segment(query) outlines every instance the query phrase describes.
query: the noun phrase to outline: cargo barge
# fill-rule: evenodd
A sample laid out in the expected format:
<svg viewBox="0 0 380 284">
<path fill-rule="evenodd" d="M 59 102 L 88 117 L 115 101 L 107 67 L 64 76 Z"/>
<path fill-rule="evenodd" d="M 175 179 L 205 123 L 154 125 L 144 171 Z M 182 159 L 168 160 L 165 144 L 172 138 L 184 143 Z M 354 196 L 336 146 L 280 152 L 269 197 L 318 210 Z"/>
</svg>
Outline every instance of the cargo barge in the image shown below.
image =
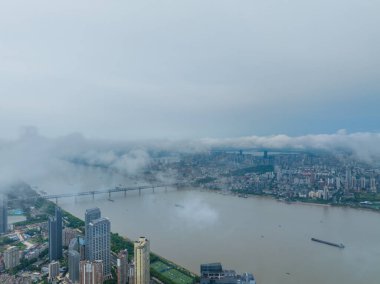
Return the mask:
<svg viewBox="0 0 380 284">
<path fill-rule="evenodd" d="M 341 243 L 339 244 L 326 241 L 314 238 L 311 238 L 311 240 L 317 242 L 325 244 L 332 246 L 334 246 L 340 248 L 344 248 L 345 246 Z"/>
</svg>

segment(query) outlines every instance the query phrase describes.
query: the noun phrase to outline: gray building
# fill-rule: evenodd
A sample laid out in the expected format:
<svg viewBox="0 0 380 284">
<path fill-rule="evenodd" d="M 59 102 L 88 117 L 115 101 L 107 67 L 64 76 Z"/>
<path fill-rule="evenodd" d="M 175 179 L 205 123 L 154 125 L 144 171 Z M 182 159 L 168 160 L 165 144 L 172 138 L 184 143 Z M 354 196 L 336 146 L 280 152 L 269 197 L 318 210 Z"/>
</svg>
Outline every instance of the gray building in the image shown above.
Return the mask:
<svg viewBox="0 0 380 284">
<path fill-rule="evenodd" d="M 222 284 L 236 284 L 238 283 L 238 279 L 235 271 L 233 270 L 223 270 L 221 263 L 211 263 L 209 264 L 202 264 L 201 267 L 201 279 L 200 283 L 203 284 L 219 283 Z"/>
<path fill-rule="evenodd" d="M 235 270 L 223 270 L 221 263 L 212 263 L 208 264 L 201 264 L 201 277 L 200 284 L 255 284 L 255 280 L 253 274 L 249 273 L 244 273 L 241 275 L 236 274 Z"/>
<path fill-rule="evenodd" d="M 111 249 L 110 242 L 110 221 L 106 218 L 98 218 L 100 219 L 92 220 L 88 225 L 86 235 L 86 249 L 89 255 L 86 255 L 86 259 L 90 261 L 101 260 L 103 261 L 103 268 L 104 276 L 110 275 L 111 271 L 111 266 L 110 259 L 111 255 L 110 253 Z"/>
<path fill-rule="evenodd" d="M 62 259 L 62 213 L 60 208 L 56 206 L 55 211 L 55 216 L 53 217 L 49 217 L 48 225 L 49 231 L 49 259 L 50 261 Z"/>
<path fill-rule="evenodd" d="M 87 244 L 89 243 L 88 236 L 88 230 L 90 222 L 91 222 L 94 220 L 101 218 L 101 212 L 99 208 L 92 208 L 90 209 L 86 209 L 85 214 L 85 242 L 86 246 L 85 251 L 86 259 L 88 259 L 89 251 L 88 253 L 88 248 Z"/>
<path fill-rule="evenodd" d="M 5 194 L 1 194 L 0 197 L 0 234 L 3 234 L 7 232 L 8 230 L 8 222 L 7 203 L 7 198 Z"/>
<path fill-rule="evenodd" d="M 80 260 L 80 255 L 78 251 L 74 250 L 69 250 L 68 255 L 68 266 L 69 278 L 72 283 L 79 283 L 79 279 L 80 273 L 79 274 Z"/>
<path fill-rule="evenodd" d="M 77 251 L 80 255 L 80 260 L 85 260 L 85 241 L 83 237 L 79 236 L 78 236 L 74 238 L 70 241 L 68 248 L 69 252 L 71 250 Z"/>
</svg>

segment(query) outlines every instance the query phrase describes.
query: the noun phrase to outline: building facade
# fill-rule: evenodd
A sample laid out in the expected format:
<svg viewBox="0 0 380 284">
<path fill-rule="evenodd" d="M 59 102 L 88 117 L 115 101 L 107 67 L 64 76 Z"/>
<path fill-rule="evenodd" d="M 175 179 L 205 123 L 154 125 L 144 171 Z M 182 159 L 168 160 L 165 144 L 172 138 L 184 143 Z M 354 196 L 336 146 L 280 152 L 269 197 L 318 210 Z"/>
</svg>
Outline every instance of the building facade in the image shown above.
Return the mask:
<svg viewBox="0 0 380 284">
<path fill-rule="evenodd" d="M 126 284 L 128 280 L 128 270 L 129 272 L 128 263 L 128 250 L 126 249 L 119 252 L 117 260 L 117 283 L 120 284 Z"/>
<path fill-rule="evenodd" d="M 99 218 L 90 222 L 87 229 L 86 236 L 87 241 L 86 244 L 86 248 L 88 252 L 86 259 L 90 261 L 101 260 L 103 261 L 104 276 L 107 276 L 111 274 L 111 264 L 110 260 L 111 256 L 110 231 L 110 221 L 106 218 Z"/>
<path fill-rule="evenodd" d="M 63 231 L 63 237 L 62 235 L 63 242 L 63 246 L 68 247 L 70 243 L 71 240 L 79 235 L 79 233 L 76 229 L 70 228 L 64 228 Z"/>
<path fill-rule="evenodd" d="M 48 268 L 49 274 L 49 280 L 51 281 L 57 277 L 59 275 L 60 265 L 58 261 L 54 261 L 50 263 L 49 264 Z"/>
<path fill-rule="evenodd" d="M 86 243 L 85 253 L 86 259 L 88 259 L 89 251 L 88 253 L 88 248 L 87 244 L 89 243 L 88 236 L 88 234 L 89 224 L 94 220 L 101 218 L 101 212 L 99 208 L 93 208 L 89 209 L 86 209 L 85 214 L 85 245 Z"/>
<path fill-rule="evenodd" d="M 10 247 L 4 251 L 4 261 L 5 269 L 11 269 L 15 267 L 20 264 L 19 250 L 18 247 L 12 246 Z"/>
<path fill-rule="evenodd" d="M 79 271 L 80 259 L 80 255 L 78 251 L 73 250 L 69 250 L 68 255 L 68 266 L 69 278 L 72 283 L 79 283 L 79 275 L 80 277 Z"/>
<path fill-rule="evenodd" d="M 81 261 L 80 264 L 80 284 L 102 284 L 104 280 L 103 275 L 103 263 L 100 259 L 95 261 Z"/>
<path fill-rule="evenodd" d="M 53 217 L 49 217 L 48 225 L 49 231 L 49 260 L 51 261 L 58 260 L 62 258 L 62 213 L 60 208 L 56 206 L 55 211 L 55 216 Z"/>
<path fill-rule="evenodd" d="M 7 232 L 8 230 L 8 222 L 7 203 L 7 198 L 5 194 L 0 194 L 0 234 L 3 234 Z"/>
<path fill-rule="evenodd" d="M 150 244 L 148 239 L 144 237 L 140 237 L 134 244 L 135 271 L 134 276 L 134 283 L 137 284 L 149 284 L 150 282 Z"/>
</svg>

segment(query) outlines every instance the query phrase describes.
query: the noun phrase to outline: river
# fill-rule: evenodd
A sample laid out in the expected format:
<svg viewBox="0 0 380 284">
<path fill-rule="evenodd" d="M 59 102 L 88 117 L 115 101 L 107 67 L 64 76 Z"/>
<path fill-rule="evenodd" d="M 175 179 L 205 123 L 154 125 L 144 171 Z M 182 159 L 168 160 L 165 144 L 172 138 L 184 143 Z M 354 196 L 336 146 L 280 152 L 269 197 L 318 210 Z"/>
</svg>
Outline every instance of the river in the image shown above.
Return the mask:
<svg viewBox="0 0 380 284">
<path fill-rule="evenodd" d="M 98 196 L 93 200 L 89 197 L 61 199 L 58 204 L 68 211 L 83 219 L 85 208 L 99 207 L 103 215 L 111 220 L 112 231 L 136 240 L 140 235 L 147 236 L 151 241 L 151 250 L 199 274 L 199 264 L 210 262 L 222 262 L 224 267 L 242 272 L 249 271 L 254 273 L 258 284 L 322 284 L 355 284 L 360 283 L 377 284 L 380 267 L 380 214 L 362 210 L 315 205 L 289 204 L 266 198 L 255 197 L 245 198 L 194 189 L 180 190 L 171 189 L 154 191 L 144 190 L 140 196 L 137 192 L 128 192 L 125 198 L 123 193 L 112 194 L 113 201 L 107 200 L 107 196 Z M 344 244 L 346 248 L 342 249 L 310 241 L 311 237 Z"/>
</svg>

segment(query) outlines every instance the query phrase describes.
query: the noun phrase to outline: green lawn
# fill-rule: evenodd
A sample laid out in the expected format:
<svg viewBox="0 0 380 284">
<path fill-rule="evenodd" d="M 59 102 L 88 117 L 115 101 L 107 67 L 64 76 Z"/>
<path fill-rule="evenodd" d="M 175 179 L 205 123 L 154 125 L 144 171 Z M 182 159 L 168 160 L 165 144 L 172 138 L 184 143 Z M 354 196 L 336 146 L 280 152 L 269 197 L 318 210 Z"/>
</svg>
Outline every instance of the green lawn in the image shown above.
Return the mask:
<svg viewBox="0 0 380 284">
<path fill-rule="evenodd" d="M 155 262 L 151 264 L 151 269 L 152 268 L 159 273 L 173 281 L 174 283 L 183 284 L 189 284 L 193 283 L 193 279 L 192 278 L 173 268 L 160 261 L 155 261 Z"/>
</svg>

